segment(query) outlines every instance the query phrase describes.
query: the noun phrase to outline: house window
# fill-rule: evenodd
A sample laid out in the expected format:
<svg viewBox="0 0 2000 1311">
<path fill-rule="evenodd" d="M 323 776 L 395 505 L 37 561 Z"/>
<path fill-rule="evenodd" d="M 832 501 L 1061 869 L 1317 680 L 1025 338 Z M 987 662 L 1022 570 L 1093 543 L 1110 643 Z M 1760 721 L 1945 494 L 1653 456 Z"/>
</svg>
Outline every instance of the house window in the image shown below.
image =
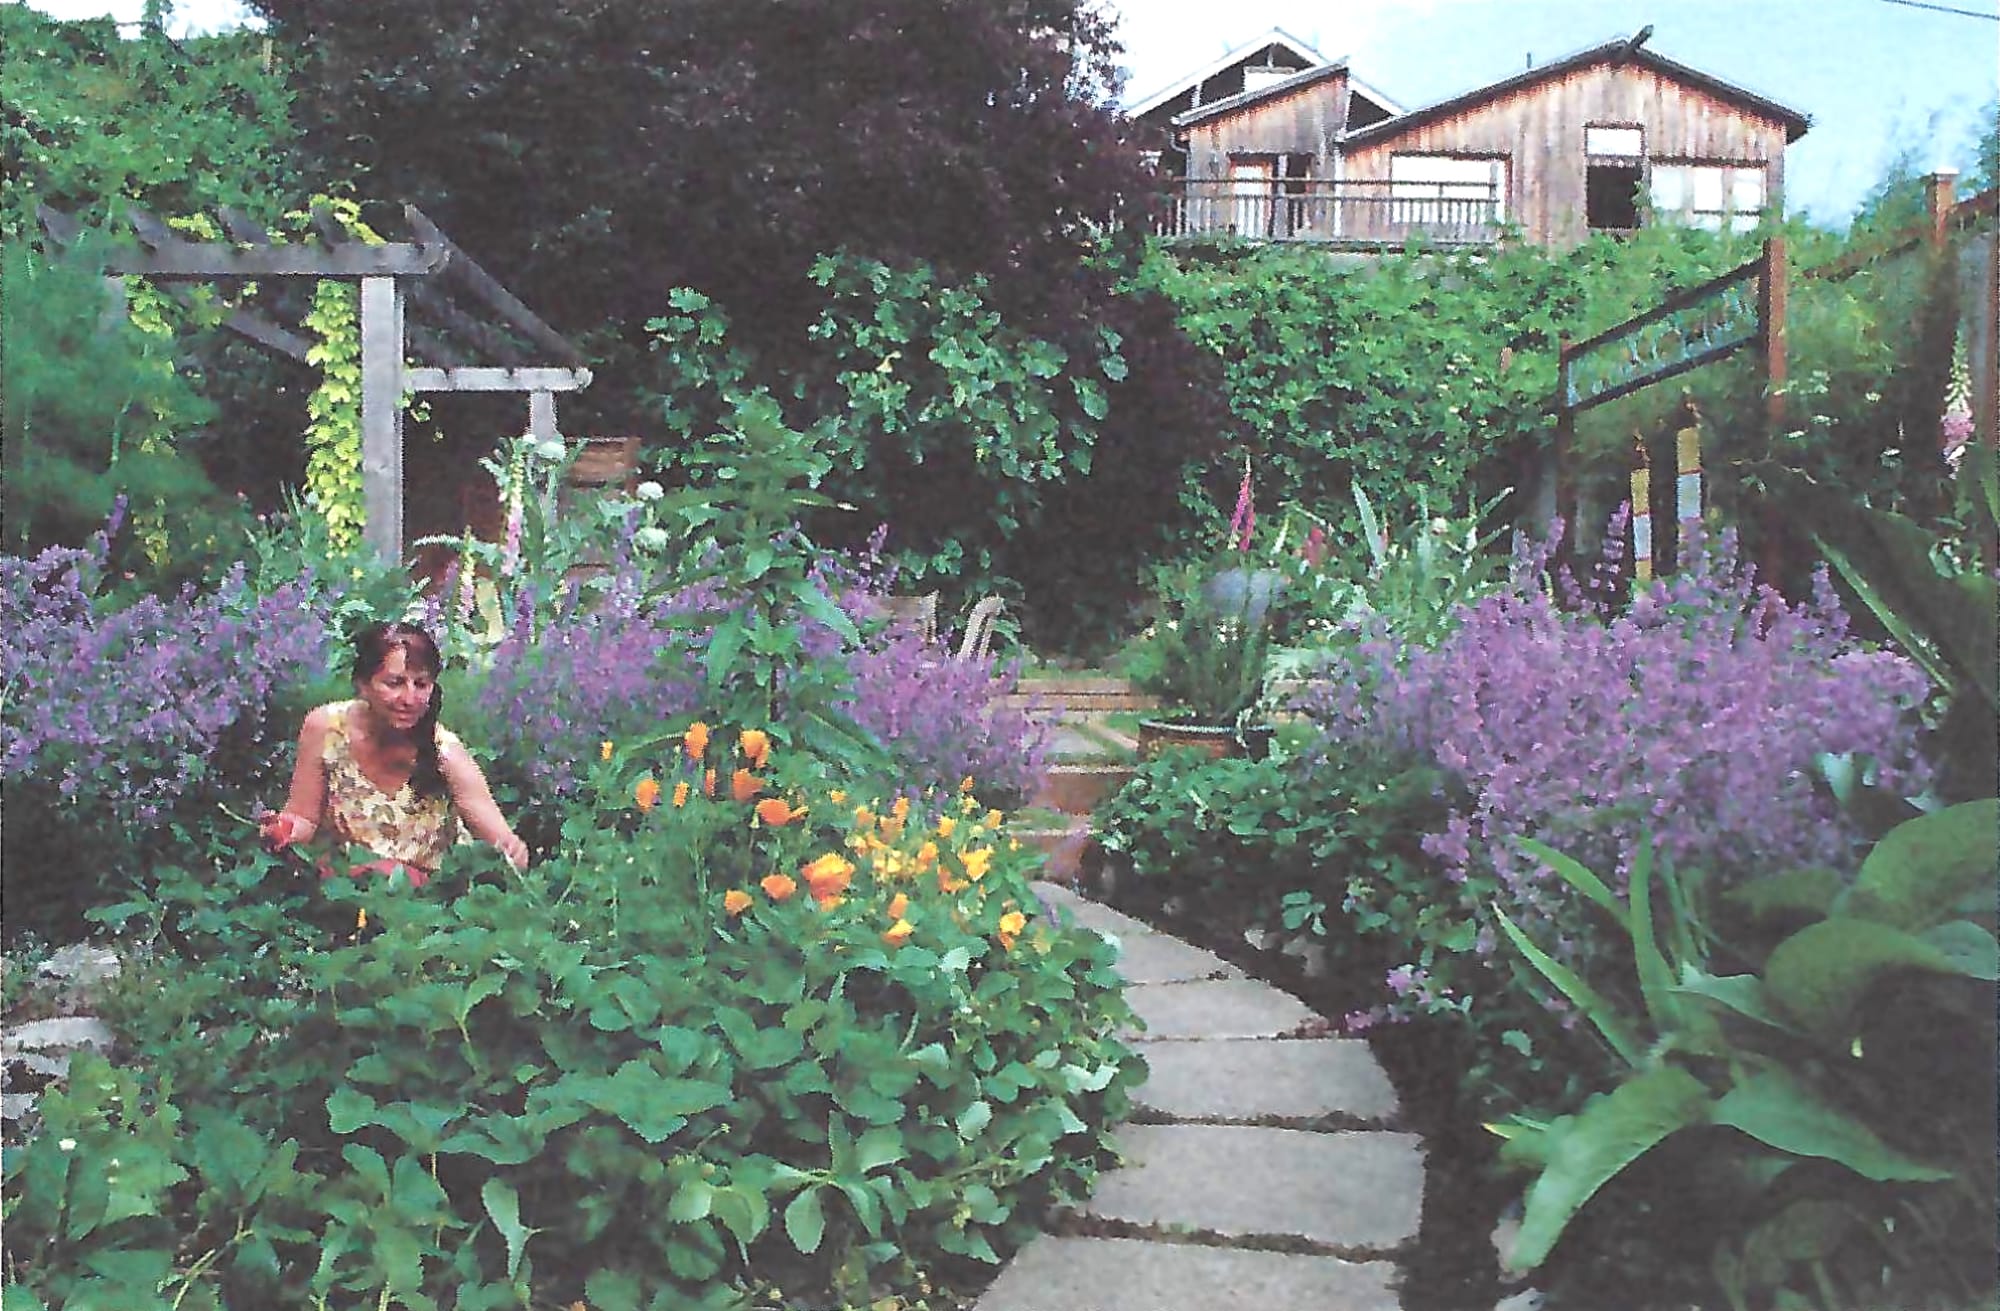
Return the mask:
<svg viewBox="0 0 2000 1311">
<path fill-rule="evenodd" d="M 1644 133 L 1641 127 L 1626 125 L 1586 125 L 1584 135 L 1586 225 L 1593 230 L 1628 231 L 1640 225 L 1639 200 L 1644 170 Z"/>
<path fill-rule="evenodd" d="M 1650 197 L 1655 214 L 1665 221 L 1676 221 L 1717 231 L 1748 232 L 1756 227 L 1766 203 L 1765 170 L 1761 164 L 1656 163 L 1652 170 Z"/>
<path fill-rule="evenodd" d="M 1308 193 L 1314 158 L 1311 154 L 1279 154 L 1275 155 L 1233 155 L 1230 160 L 1230 229 L 1238 236 L 1282 239 L 1296 235 L 1310 224 Z"/>
<path fill-rule="evenodd" d="M 1433 155 L 1393 155 L 1390 161 L 1390 222 L 1397 224 L 1462 229 L 1484 226 L 1505 216 L 1506 160 L 1498 158 Z"/>
</svg>

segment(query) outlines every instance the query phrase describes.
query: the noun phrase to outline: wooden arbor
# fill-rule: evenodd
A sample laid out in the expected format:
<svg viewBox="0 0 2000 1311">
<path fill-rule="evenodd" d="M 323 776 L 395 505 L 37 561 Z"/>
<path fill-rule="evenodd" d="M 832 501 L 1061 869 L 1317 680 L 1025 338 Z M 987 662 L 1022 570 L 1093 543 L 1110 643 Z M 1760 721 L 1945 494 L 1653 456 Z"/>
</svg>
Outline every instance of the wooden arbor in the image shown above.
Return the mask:
<svg viewBox="0 0 2000 1311">
<path fill-rule="evenodd" d="M 362 465 L 366 542 L 389 560 L 401 560 L 403 544 L 403 396 L 408 392 L 517 392 L 528 396 L 528 431 L 545 440 L 558 440 L 554 393 L 579 390 L 592 381 L 580 352 L 446 237 L 418 208 L 407 204 L 402 209 L 411 240 L 376 244 L 351 239 L 325 211 L 314 212 L 312 241 L 281 244 L 247 217 L 227 209 L 219 213 L 228 242 L 189 242 L 136 205 L 125 211 L 137 245 L 116 248 L 107 262 L 108 273 L 168 283 L 230 283 L 248 279 L 335 278 L 359 281 L 360 291 Z M 224 321 L 224 326 L 270 350 L 306 363 L 310 341 L 258 311 L 238 307 Z M 67 215 L 39 206 L 40 224 L 52 242 L 63 248 L 75 242 L 80 226 Z"/>
</svg>

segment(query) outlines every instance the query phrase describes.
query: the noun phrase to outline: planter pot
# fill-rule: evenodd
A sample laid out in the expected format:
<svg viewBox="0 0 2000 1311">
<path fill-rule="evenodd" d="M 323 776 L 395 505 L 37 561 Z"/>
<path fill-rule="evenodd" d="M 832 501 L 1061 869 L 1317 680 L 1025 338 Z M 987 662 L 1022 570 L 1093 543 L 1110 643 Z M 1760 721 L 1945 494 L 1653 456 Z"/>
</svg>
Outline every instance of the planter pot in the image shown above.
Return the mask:
<svg viewBox="0 0 2000 1311">
<path fill-rule="evenodd" d="M 1233 724 L 1205 724 L 1192 721 L 1142 719 L 1138 725 L 1137 752 L 1141 759 L 1151 759 L 1168 747 L 1196 746 L 1216 759 L 1244 756 L 1261 760 L 1267 751 L 1275 729 L 1269 725 L 1251 725 L 1240 730 Z"/>
</svg>

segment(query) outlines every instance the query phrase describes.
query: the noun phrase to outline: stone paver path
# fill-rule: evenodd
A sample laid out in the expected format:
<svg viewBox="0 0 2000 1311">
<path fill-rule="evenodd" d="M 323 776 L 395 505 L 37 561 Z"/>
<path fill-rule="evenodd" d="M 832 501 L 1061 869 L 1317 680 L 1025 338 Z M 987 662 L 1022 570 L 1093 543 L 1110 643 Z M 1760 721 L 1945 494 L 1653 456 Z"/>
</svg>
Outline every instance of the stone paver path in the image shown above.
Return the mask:
<svg viewBox="0 0 2000 1311">
<path fill-rule="evenodd" d="M 1049 908 L 1117 941 L 1130 1001 L 1146 1028 L 1134 1036 L 1151 1072 L 1136 1096 L 1140 1116 L 1116 1135 L 1124 1164 L 1102 1176 L 1093 1197 L 1016 1255 L 978 1302 L 977 1311 L 1397 1311 L 1398 1257 L 1416 1240 L 1423 1193 L 1423 1155 L 1417 1136 L 1396 1131 L 1396 1095 L 1365 1042 L 1313 1036 L 1315 1016 L 1292 996 L 1250 979 L 1218 957 L 1054 884 L 1036 885 Z"/>
</svg>

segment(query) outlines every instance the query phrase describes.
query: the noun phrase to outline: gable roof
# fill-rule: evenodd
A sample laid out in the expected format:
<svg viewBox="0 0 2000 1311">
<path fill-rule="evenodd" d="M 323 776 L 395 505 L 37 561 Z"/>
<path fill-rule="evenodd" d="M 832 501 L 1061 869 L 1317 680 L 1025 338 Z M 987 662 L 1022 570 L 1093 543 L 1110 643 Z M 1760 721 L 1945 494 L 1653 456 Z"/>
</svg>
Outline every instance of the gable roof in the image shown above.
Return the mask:
<svg viewBox="0 0 2000 1311">
<path fill-rule="evenodd" d="M 1607 60 L 1631 60 L 1664 75 L 1699 86 L 1724 99 L 1784 124 L 1788 143 L 1803 135 L 1812 121 L 1807 115 L 1736 85 L 1653 52 L 1644 46 L 1634 47 L 1633 38 L 1621 37 L 1511 76 L 1401 114 L 1343 135 L 1342 145 L 1374 143 L 1400 135 L 1401 131 L 1447 117 L 1540 82 L 1558 78 L 1578 69 Z"/>
<path fill-rule="evenodd" d="M 1283 80 L 1232 95 L 1173 116 L 1172 122 L 1175 127 L 1184 127 L 1231 113 L 1248 105 L 1287 94 L 1313 85 L 1347 71 L 1347 63 L 1345 59 L 1302 70 Z"/>
<path fill-rule="evenodd" d="M 1305 62 L 1309 68 L 1327 63 L 1324 56 L 1281 29 L 1274 26 L 1263 35 L 1231 49 L 1212 63 L 1193 73 L 1181 76 L 1169 86 L 1127 107 L 1125 112 L 1129 118 L 1139 118 L 1235 64 L 1256 54 L 1268 46 L 1278 45 Z"/>
</svg>

